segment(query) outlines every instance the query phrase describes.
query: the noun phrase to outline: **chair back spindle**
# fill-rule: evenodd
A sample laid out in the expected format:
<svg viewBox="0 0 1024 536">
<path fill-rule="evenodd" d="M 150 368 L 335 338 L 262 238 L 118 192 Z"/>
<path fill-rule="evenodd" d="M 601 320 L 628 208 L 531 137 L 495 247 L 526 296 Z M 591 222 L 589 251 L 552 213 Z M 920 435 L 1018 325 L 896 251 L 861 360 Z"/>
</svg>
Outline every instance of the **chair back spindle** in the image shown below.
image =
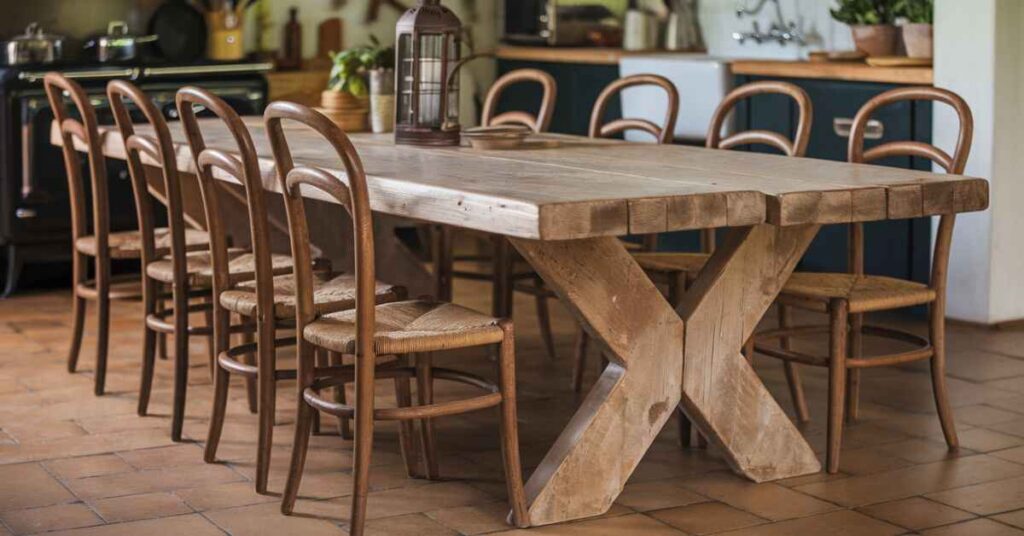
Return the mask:
<svg viewBox="0 0 1024 536">
<path fill-rule="evenodd" d="M 109 240 L 109 200 L 106 163 L 102 151 L 102 142 L 98 130 L 98 121 L 95 110 L 83 88 L 77 83 L 58 73 L 47 73 L 44 77 L 44 87 L 64 144 L 62 150 L 67 176 L 71 211 L 72 243 L 91 233 L 88 227 L 89 212 L 80 154 L 75 146 L 75 141 L 85 144 L 92 196 L 92 230 L 97 242 L 97 256 L 106 256 Z M 65 94 L 75 107 L 80 119 L 72 118 L 65 100 Z"/>
<path fill-rule="evenodd" d="M 162 114 L 145 94 L 135 84 L 122 80 L 114 80 L 107 85 L 107 93 L 116 124 L 121 134 L 125 147 L 129 171 L 140 216 L 140 230 L 142 238 L 143 263 L 147 264 L 155 259 L 155 239 L 153 223 L 149 216 L 151 205 L 145 163 L 160 168 L 164 189 L 164 202 L 167 209 L 169 234 L 171 238 L 170 255 L 176 281 L 185 281 L 187 265 L 184 257 L 186 253 L 184 206 L 177 164 L 177 157 L 168 126 Z M 153 135 L 137 133 L 128 104 L 135 107 L 148 122 L 154 131 Z"/>
<path fill-rule="evenodd" d="M 756 145 L 767 145 L 779 150 L 788 156 L 797 157 L 805 156 L 810 137 L 813 114 L 813 106 L 809 96 L 802 88 L 790 83 L 778 81 L 761 81 L 746 84 L 735 89 L 726 96 L 716 109 L 713 115 L 706 138 L 706 147 L 714 149 L 731 149 L 743 146 Z M 737 105 L 743 100 L 766 94 L 773 94 L 787 96 L 795 102 L 798 116 L 794 136 L 792 140 L 779 133 L 765 130 L 749 130 L 726 136 L 722 135 L 723 126 Z M 712 253 L 715 248 L 715 229 L 709 229 L 702 232 L 701 241 L 701 252 Z"/>
<path fill-rule="evenodd" d="M 930 87 L 905 87 L 891 90 L 878 95 L 867 102 L 856 115 L 851 128 L 849 144 L 849 161 L 853 163 L 864 163 L 895 156 L 906 156 L 926 158 L 944 169 L 947 173 L 959 175 L 963 173 L 970 154 L 973 137 L 973 116 L 969 106 L 960 96 L 946 89 Z M 914 100 L 923 100 L 943 103 L 951 107 L 957 115 L 959 122 L 958 137 L 952 155 L 931 144 L 907 140 L 887 142 L 870 148 L 865 148 L 865 135 L 868 123 L 878 109 L 894 103 Z M 932 272 L 930 285 L 937 293 L 940 307 L 944 305 L 951 240 L 956 218 L 956 214 L 945 214 L 941 216 L 934 247 Z M 850 226 L 849 265 L 851 273 L 864 274 L 864 241 L 863 224 L 855 223 Z"/>
<path fill-rule="evenodd" d="M 264 116 L 267 130 L 275 160 L 279 185 L 284 193 L 292 251 L 295 267 L 297 317 L 296 328 L 300 334 L 305 326 L 316 319 L 313 298 L 310 242 L 302 189 L 307 188 L 318 190 L 346 207 L 353 224 L 356 290 L 357 369 L 361 363 L 364 373 L 372 374 L 375 356 L 374 347 L 376 292 L 373 224 L 366 177 L 362 162 L 350 140 L 337 125 L 321 114 L 307 107 L 292 102 L 274 102 L 266 110 Z M 321 168 L 295 165 L 290 147 L 282 125 L 283 120 L 304 125 L 322 137 L 338 156 L 346 173 L 344 178 L 340 178 Z M 300 380 L 312 380 L 313 363 L 305 363 L 300 359 Z"/>
<path fill-rule="evenodd" d="M 661 144 L 672 143 L 680 104 L 680 99 L 678 91 L 672 82 L 662 76 L 649 74 L 624 77 L 613 82 L 604 89 L 596 101 L 592 112 L 588 134 L 592 138 L 605 138 L 628 131 L 637 130 L 649 133 Z M 666 116 L 661 126 L 645 119 L 623 118 L 604 123 L 604 116 L 613 98 L 628 88 L 642 87 L 651 86 L 660 88 L 665 91 L 668 101 L 666 107 Z"/>
<path fill-rule="evenodd" d="M 536 133 L 548 131 L 553 116 L 555 103 L 557 96 L 557 85 L 552 75 L 537 69 L 519 69 L 505 74 L 496 81 L 489 90 L 485 100 L 481 122 L 482 126 L 495 126 L 511 124 L 516 124 L 529 127 Z M 497 107 L 501 97 L 505 90 L 512 85 L 530 82 L 540 84 L 543 92 L 540 107 L 536 115 L 523 111 L 513 111 L 497 114 Z"/>
<path fill-rule="evenodd" d="M 178 90 L 176 104 L 195 164 L 210 236 L 214 295 L 229 289 L 231 285 L 228 250 L 228 237 L 224 222 L 222 188 L 214 175 L 218 173 L 226 174 L 243 187 L 249 223 L 250 238 L 255 272 L 257 307 L 261 314 L 272 311 L 274 302 L 273 279 L 274 275 L 270 242 L 268 210 L 257 152 L 250 134 L 241 117 L 224 100 L 204 89 L 189 86 Z M 197 108 L 206 110 L 220 120 L 232 145 L 228 151 L 210 147 L 197 119 Z"/>
</svg>

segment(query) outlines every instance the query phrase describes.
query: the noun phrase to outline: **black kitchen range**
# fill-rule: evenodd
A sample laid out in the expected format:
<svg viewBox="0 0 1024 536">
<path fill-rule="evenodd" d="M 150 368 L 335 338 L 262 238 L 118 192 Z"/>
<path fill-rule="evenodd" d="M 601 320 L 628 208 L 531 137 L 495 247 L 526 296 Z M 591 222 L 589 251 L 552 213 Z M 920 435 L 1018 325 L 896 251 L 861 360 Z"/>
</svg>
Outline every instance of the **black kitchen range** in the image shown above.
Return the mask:
<svg viewBox="0 0 1024 536">
<path fill-rule="evenodd" d="M 180 43 L 160 45 L 159 35 L 133 36 L 124 24 L 115 21 L 95 34 L 72 40 L 49 33 L 34 23 L 20 36 L 0 36 L 5 41 L 0 66 L 0 252 L 4 262 L 1 291 L 4 297 L 16 290 L 25 265 L 69 261 L 70 226 L 68 189 L 60 150 L 49 143 L 53 115 L 44 93 L 42 79 L 46 72 L 58 71 L 80 83 L 89 94 L 102 124 L 114 123 L 105 93 L 106 84 L 113 79 L 129 79 L 149 94 L 168 119 L 177 119 L 173 96 L 179 87 L 197 83 L 223 97 L 242 114 L 260 114 L 267 101 L 267 83 L 263 74 L 271 69 L 273 64 L 256 61 L 219 62 L 202 59 L 202 48 Z M 135 229 L 135 212 L 127 170 L 122 163 L 108 162 L 112 230 Z"/>
</svg>

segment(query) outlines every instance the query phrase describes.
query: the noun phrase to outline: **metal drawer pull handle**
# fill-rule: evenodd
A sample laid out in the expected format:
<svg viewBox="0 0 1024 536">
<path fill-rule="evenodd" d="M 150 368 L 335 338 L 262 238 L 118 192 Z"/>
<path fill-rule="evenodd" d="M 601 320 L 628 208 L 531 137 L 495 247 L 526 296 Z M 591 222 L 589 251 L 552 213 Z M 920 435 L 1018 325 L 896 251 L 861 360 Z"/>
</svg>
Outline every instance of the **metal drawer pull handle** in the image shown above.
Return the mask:
<svg viewBox="0 0 1024 536">
<path fill-rule="evenodd" d="M 22 208 L 18 208 L 15 212 L 15 216 L 19 219 L 29 219 L 37 217 L 37 212 L 32 209 Z"/>
<path fill-rule="evenodd" d="M 865 130 L 865 134 L 864 138 L 867 140 L 877 140 L 883 138 L 885 129 L 884 124 L 877 120 L 872 119 L 868 121 Z M 849 138 L 852 129 L 853 119 L 849 118 L 835 118 L 833 121 L 833 128 L 836 135 L 843 138 Z"/>
</svg>

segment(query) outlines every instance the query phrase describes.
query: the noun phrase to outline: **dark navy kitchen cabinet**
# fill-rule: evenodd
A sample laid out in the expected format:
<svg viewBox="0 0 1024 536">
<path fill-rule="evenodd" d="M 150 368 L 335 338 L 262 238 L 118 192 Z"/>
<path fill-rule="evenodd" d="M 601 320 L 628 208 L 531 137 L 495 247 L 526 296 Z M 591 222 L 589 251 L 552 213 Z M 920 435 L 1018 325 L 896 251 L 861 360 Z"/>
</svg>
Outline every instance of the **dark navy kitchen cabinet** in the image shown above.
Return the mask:
<svg viewBox="0 0 1024 536">
<path fill-rule="evenodd" d="M 552 132 L 568 134 L 587 135 L 591 112 L 599 95 L 604 88 L 619 77 L 618 65 L 598 65 L 509 60 L 498 60 L 498 76 L 513 70 L 529 68 L 542 70 L 552 75 L 557 83 L 558 91 L 551 127 Z M 498 107 L 499 112 L 515 110 L 539 110 L 542 92 L 538 84 L 523 83 L 512 87 L 504 93 Z M 621 117 L 621 103 L 616 99 L 609 107 L 606 117 L 609 120 Z"/>
</svg>

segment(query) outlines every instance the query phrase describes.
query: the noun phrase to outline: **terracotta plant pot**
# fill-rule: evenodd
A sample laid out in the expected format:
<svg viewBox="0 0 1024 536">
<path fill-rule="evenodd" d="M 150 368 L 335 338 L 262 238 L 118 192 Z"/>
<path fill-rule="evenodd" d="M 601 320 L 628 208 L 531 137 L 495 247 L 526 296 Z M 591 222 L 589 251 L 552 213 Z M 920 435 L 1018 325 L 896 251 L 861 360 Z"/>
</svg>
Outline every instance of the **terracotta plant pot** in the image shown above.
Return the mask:
<svg viewBox="0 0 1024 536">
<path fill-rule="evenodd" d="M 369 112 L 369 99 L 365 97 L 357 97 L 347 92 L 328 90 L 321 93 L 321 112 L 341 127 L 345 132 L 365 132 L 367 128 L 367 120 Z"/>
<path fill-rule="evenodd" d="M 915 58 L 933 58 L 933 25 L 925 23 L 907 23 L 902 26 L 902 34 L 908 57 Z"/>
<path fill-rule="evenodd" d="M 872 57 L 891 56 L 895 55 L 897 42 L 897 29 L 894 25 L 881 24 L 879 25 L 857 25 L 851 26 L 851 29 L 855 47 L 859 50 Z"/>
</svg>

